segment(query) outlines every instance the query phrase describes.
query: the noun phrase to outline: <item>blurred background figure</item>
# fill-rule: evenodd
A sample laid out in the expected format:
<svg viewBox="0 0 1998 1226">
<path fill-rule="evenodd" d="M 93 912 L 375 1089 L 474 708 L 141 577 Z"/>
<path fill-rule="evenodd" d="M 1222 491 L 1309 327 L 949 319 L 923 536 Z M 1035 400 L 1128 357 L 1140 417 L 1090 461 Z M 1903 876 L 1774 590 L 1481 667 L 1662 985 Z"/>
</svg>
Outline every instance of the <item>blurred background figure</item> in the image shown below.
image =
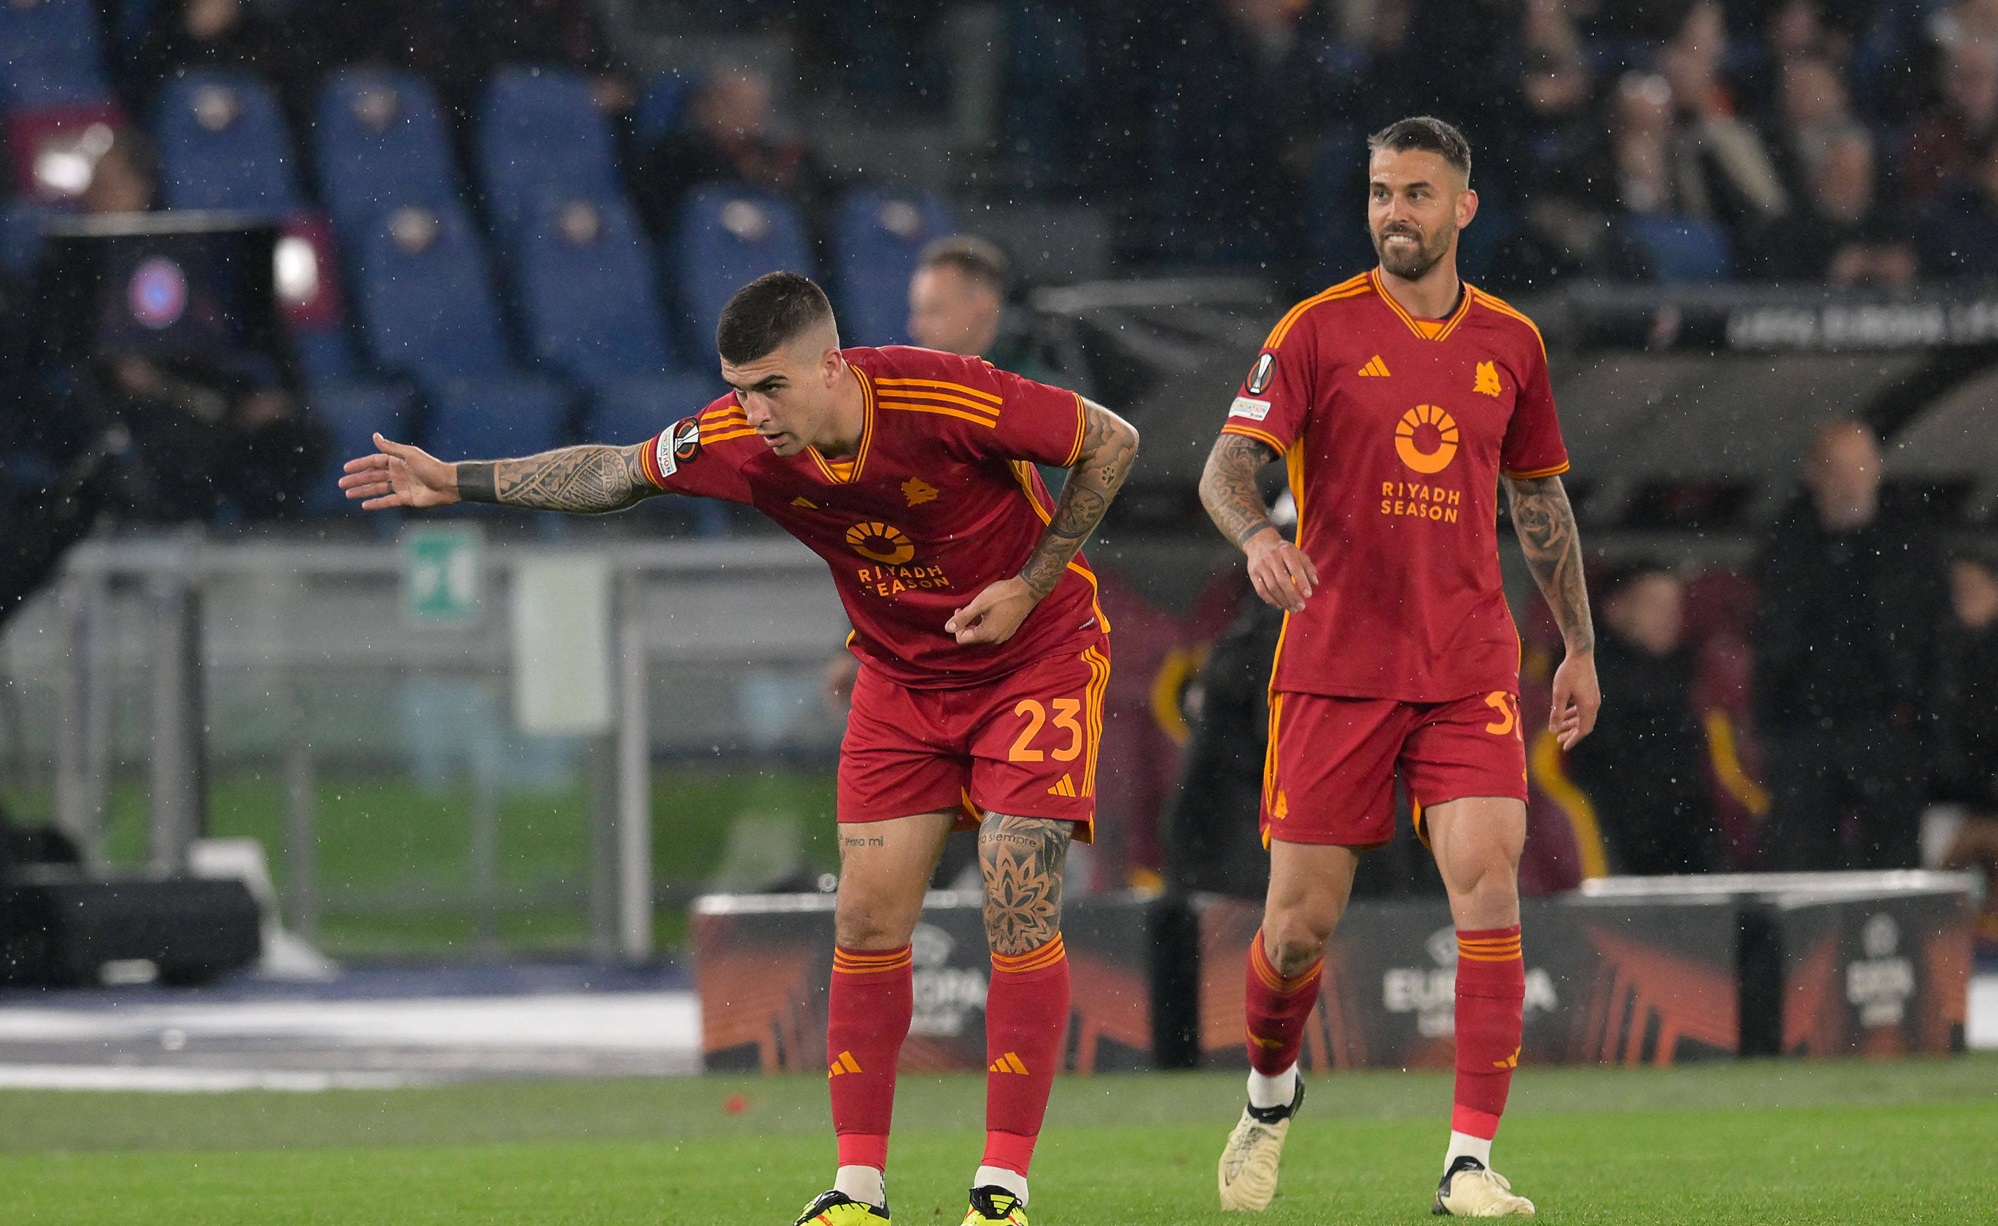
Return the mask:
<svg viewBox="0 0 1998 1226">
<path fill-rule="evenodd" d="M 1998 560 L 1988 553 L 1965 551 L 1954 557 L 1950 566 L 1951 614 L 1942 639 L 1937 689 L 1937 746 L 1934 800 L 1959 808 L 1959 819 L 1941 857 L 1940 868 L 1978 870 L 1983 876 L 1983 906 L 1977 922 L 1979 945 L 1998 953 Z"/>
<path fill-rule="evenodd" d="M 1967 167 L 1998 126 L 1998 42 L 1960 38 L 1946 49 L 1942 81 L 1942 99 L 1915 122 L 1901 159 L 1901 185 L 1904 201 L 1911 207 L 1920 207 L 1938 194 Z"/>
<path fill-rule="evenodd" d="M 1803 495 L 1767 536 L 1760 559 L 1755 631 L 1754 705 L 1771 775 L 1772 809 L 1761 840 L 1764 867 L 1781 871 L 1913 868 L 1918 860 L 1919 816 L 1926 793 L 1928 750 L 1923 733 L 1936 634 L 1943 612 L 1940 560 L 1921 530 L 1881 511 L 1882 459 L 1878 438 L 1866 424 L 1846 419 L 1821 428 L 1800 473 Z"/>
<path fill-rule="evenodd" d="M 1567 752 L 1569 775 L 1591 796 L 1614 872 L 1643 875 L 1700 873 L 1716 868 L 1715 826 L 1706 762 L 1706 735 L 1694 703 L 1697 660 L 1684 635 L 1684 584 L 1668 566 L 1649 561 L 1628 564 L 1611 573 L 1600 586 L 1601 629 L 1595 660 L 1604 693 L 1615 697 L 1615 707 L 1591 736 Z"/>
<path fill-rule="evenodd" d="M 1998 130 L 1985 136 L 1973 155 L 1936 194 L 1922 212 L 1915 227 L 1923 276 L 1971 279 L 1998 276 Z"/>
<path fill-rule="evenodd" d="M 920 346 L 952 353 L 981 356 L 993 365 L 1041 382 L 1053 380 L 1056 372 L 1040 355 L 1037 341 L 1029 322 L 1008 306 L 1012 291 L 1009 262 L 999 246 L 975 235 L 959 235 L 936 240 L 923 249 L 909 287 L 909 332 Z"/>
<path fill-rule="evenodd" d="M 1912 234 L 1893 207 L 1878 201 L 1873 136 L 1864 128 L 1848 121 L 1804 162 L 1806 179 L 1800 195 L 1801 209 L 1770 224 L 1756 248 L 1765 276 L 1778 281 L 1827 281 L 1840 286 L 1875 285 L 1898 288 L 1912 283 L 1919 267 Z"/>
<path fill-rule="evenodd" d="M 823 212 L 836 185 L 813 151 L 778 117 L 769 76 L 751 67 L 718 68 L 701 81 L 689 102 L 685 120 L 651 147 L 640 152 L 632 185 L 635 201 L 649 228 L 659 236 L 674 234 L 679 202 L 690 190 L 711 183 L 728 184 L 773 193 L 798 205 L 816 232 L 823 229 Z"/>
</svg>

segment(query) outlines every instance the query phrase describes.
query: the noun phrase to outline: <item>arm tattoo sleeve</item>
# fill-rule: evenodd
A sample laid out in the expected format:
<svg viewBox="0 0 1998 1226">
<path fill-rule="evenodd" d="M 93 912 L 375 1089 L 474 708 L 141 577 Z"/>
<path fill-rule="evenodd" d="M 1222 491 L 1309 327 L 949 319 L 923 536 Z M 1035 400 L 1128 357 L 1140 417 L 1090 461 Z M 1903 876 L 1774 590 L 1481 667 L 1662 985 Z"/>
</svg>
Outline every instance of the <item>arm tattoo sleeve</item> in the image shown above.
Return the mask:
<svg viewBox="0 0 1998 1226">
<path fill-rule="evenodd" d="M 1276 456 L 1267 445 L 1243 435 L 1224 433 L 1218 437 L 1207 461 L 1199 486 L 1201 500 L 1216 526 L 1239 547 L 1265 527 L 1273 527 L 1268 518 L 1268 512 L 1256 482 L 1256 473 Z"/>
<path fill-rule="evenodd" d="M 979 832 L 979 850 L 985 885 L 984 915 L 991 952 L 1014 957 L 1050 942 L 1060 931 L 1064 861 L 1071 837 L 1070 823 L 1047 819 L 1015 817 L 996 813 L 985 817 Z"/>
<path fill-rule="evenodd" d="M 1137 453 L 1138 435 L 1133 428 L 1102 406 L 1086 401 L 1087 419 L 1081 457 L 1069 471 L 1051 521 L 1018 574 L 1038 599 L 1052 591 L 1083 542 L 1097 526 L 1127 476 Z"/>
<path fill-rule="evenodd" d="M 495 501 L 513 506 L 581 513 L 601 513 L 624 509 L 659 490 L 645 477 L 639 455 L 643 444 L 623 448 L 600 445 L 585 445 L 561 449 L 519 459 L 499 461 L 491 466 Z M 461 497 L 466 466 L 460 465 Z"/>
<path fill-rule="evenodd" d="M 1534 579 L 1555 615 L 1569 651 L 1592 651 L 1596 643 L 1584 580 L 1581 548 L 1574 513 L 1559 476 L 1528 480 L 1506 479 L 1515 529 Z"/>
</svg>

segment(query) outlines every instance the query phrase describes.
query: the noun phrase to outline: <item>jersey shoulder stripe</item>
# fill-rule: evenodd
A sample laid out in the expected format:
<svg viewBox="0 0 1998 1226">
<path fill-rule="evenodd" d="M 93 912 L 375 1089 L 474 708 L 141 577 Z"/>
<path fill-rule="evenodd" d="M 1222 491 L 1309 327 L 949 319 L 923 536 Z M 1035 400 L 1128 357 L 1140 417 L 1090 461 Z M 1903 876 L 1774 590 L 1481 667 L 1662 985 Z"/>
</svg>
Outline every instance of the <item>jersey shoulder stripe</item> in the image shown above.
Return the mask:
<svg viewBox="0 0 1998 1226">
<path fill-rule="evenodd" d="M 889 394 L 885 392 L 877 403 L 880 408 L 905 412 L 924 413 L 945 416 L 975 423 L 995 430 L 997 426 L 997 418 L 940 404 L 892 399 L 888 398 Z"/>
<path fill-rule="evenodd" d="M 1263 349 L 1278 349 L 1297 322 L 1313 308 L 1325 303 L 1372 292 L 1373 288 L 1369 274 L 1359 274 L 1297 304 L 1282 318 L 1264 342 Z"/>
<path fill-rule="evenodd" d="M 882 388 L 880 395 L 906 404 L 914 402 L 942 404 L 978 413 L 993 418 L 999 416 L 1000 408 L 956 394 L 915 388 Z"/>
<path fill-rule="evenodd" d="M 1532 319 L 1502 299 L 1473 287 L 1471 293 L 1477 303 L 1490 309 L 1496 313 L 1508 317 L 1525 325 L 1540 346 L 1544 359 L 1546 351 L 1544 338 Z"/>
<path fill-rule="evenodd" d="M 876 378 L 876 386 L 886 389 L 900 389 L 912 392 L 922 391 L 948 393 L 968 397 L 988 403 L 996 408 L 1003 403 L 1002 397 L 959 383 L 943 380 L 911 378 Z"/>
</svg>

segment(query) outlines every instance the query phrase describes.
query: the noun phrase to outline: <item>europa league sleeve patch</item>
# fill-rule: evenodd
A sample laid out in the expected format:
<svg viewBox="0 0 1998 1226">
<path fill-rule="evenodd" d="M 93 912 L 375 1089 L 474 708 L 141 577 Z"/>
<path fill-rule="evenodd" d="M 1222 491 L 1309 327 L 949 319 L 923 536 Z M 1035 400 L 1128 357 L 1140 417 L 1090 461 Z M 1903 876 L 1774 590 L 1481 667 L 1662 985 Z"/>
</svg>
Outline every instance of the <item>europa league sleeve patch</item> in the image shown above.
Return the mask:
<svg viewBox="0 0 1998 1226">
<path fill-rule="evenodd" d="M 670 429 L 661 433 L 656 443 L 655 460 L 662 477 L 669 477 L 676 473 L 679 467 L 694 460 L 701 451 L 700 425 L 696 417 L 688 417 L 679 421 Z"/>
<path fill-rule="evenodd" d="M 1273 376 L 1275 357 L 1273 353 L 1266 352 L 1259 357 L 1248 376 L 1245 386 L 1246 393 L 1251 396 L 1260 395 L 1269 385 Z"/>
</svg>

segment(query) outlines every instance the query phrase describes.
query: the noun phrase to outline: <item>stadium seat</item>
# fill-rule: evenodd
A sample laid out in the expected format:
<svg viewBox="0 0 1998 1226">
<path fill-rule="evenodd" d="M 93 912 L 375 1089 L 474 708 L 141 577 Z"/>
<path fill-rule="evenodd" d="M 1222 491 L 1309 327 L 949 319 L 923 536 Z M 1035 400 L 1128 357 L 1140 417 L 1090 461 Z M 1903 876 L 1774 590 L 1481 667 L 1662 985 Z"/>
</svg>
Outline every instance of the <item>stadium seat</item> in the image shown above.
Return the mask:
<svg viewBox="0 0 1998 1226">
<path fill-rule="evenodd" d="M 431 385 L 452 378 L 516 374 L 508 352 L 481 244 L 462 205 L 451 203 L 434 209 L 409 206 L 381 215 L 361 233 L 356 252 L 354 289 L 357 310 L 371 356 L 385 373 L 406 374 Z"/>
<path fill-rule="evenodd" d="M 356 364 L 349 334 L 330 221 L 318 213 L 296 213 L 286 219 L 276 252 L 276 288 L 301 377 L 309 388 L 346 383 L 356 378 Z"/>
<path fill-rule="evenodd" d="M 123 112 L 114 102 L 98 101 L 22 109 L 6 114 L 3 125 L 15 190 L 21 195 L 51 204 L 73 201 L 87 188 L 96 158 L 110 145 L 115 133 L 128 126 Z"/>
<path fill-rule="evenodd" d="M 486 87 L 477 135 L 479 170 L 487 206 L 498 234 L 510 240 L 544 198 L 608 201 L 623 197 L 611 131 L 593 103 L 588 84 L 581 75 L 564 69 L 512 66 L 497 70 Z"/>
<path fill-rule="evenodd" d="M 593 386 L 630 376 L 659 376 L 674 365 L 655 284 L 649 247 L 630 208 L 618 199 L 596 201 L 541 201 L 526 224 L 514 249 L 515 278 L 529 345 L 536 357 Z"/>
<path fill-rule="evenodd" d="M 523 376 L 446 380 L 430 389 L 422 445 L 434 454 L 448 459 L 512 457 L 549 450 L 566 443 L 567 395 L 558 385 L 546 380 Z"/>
<path fill-rule="evenodd" d="M 1726 233 L 1714 223 L 1691 217 L 1631 215 L 1621 219 L 1622 232 L 1643 255 L 1657 281 L 1669 284 L 1728 280 L 1732 274 L 1731 251 Z"/>
<path fill-rule="evenodd" d="M 637 104 L 633 118 L 634 134 L 640 147 L 654 145 L 679 128 L 695 84 L 694 78 L 680 72 L 663 71 L 654 74 L 648 79 Z"/>
<path fill-rule="evenodd" d="M 796 206 L 781 197 L 731 186 L 711 184 L 694 190 L 681 206 L 669 267 L 670 281 L 677 286 L 683 337 L 689 359 L 701 365 L 712 361 L 713 340 L 721 309 L 739 287 L 765 273 L 784 269 L 811 275 L 813 262 L 804 224 Z"/>
<path fill-rule="evenodd" d="M 14 199 L 0 205 L 0 268 L 10 275 L 25 278 L 32 274 L 40 253 L 44 228 L 55 211 L 48 206 L 32 200 Z"/>
<path fill-rule="evenodd" d="M 908 343 L 908 285 L 923 245 L 952 232 L 955 224 L 946 205 L 928 194 L 863 187 L 847 194 L 838 213 L 834 235 L 834 287 L 837 293 L 843 337 L 848 343 L 872 346 Z"/>
<path fill-rule="evenodd" d="M 717 373 L 684 371 L 658 377 L 615 379 L 597 387 L 583 434 L 593 440 L 626 445 L 651 437 L 670 424 L 698 412 L 728 390 Z"/>
<path fill-rule="evenodd" d="M 307 409 L 329 430 L 331 442 L 328 465 L 303 496 L 308 512 L 327 513 L 358 509 L 358 503 L 350 502 L 336 485 L 345 460 L 374 451 L 372 436 L 376 430 L 397 441 L 407 439 L 408 397 L 402 389 L 385 384 L 353 383 L 316 387 L 306 398 Z"/>
<path fill-rule="evenodd" d="M 410 73 L 370 69 L 349 69 L 334 74 L 319 94 L 314 144 L 321 198 L 347 242 L 370 228 L 375 214 L 386 208 L 413 205 L 435 209 L 461 200 L 447 132 L 437 99 L 427 83 Z"/>
<path fill-rule="evenodd" d="M 103 53 L 97 8 L 92 0 L 35 0 L 29 4 L 11 0 L 0 4 L 0 110 L 10 111 L 26 107 L 107 100 L 111 95 L 103 74 Z"/>
<path fill-rule="evenodd" d="M 210 70 L 184 73 L 168 83 L 161 96 L 155 126 L 161 166 L 161 190 L 167 208 L 234 209 L 278 215 L 294 211 L 303 203 L 294 172 L 290 140 L 275 93 L 265 82 L 244 71 Z"/>
</svg>

